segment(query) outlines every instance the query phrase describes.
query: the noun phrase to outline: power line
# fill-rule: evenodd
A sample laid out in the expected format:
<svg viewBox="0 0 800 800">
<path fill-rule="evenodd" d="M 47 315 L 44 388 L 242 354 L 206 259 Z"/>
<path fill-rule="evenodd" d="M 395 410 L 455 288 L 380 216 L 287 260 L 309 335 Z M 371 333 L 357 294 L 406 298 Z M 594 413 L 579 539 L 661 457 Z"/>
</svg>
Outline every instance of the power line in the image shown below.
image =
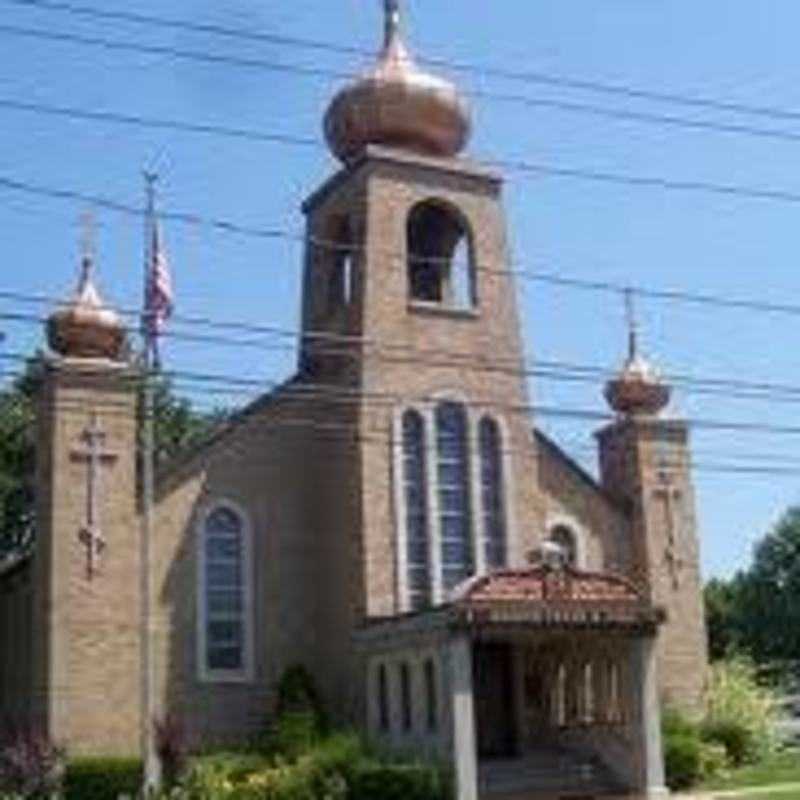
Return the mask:
<svg viewBox="0 0 800 800">
<path fill-rule="evenodd" d="M 384 404 L 415 403 L 435 404 L 442 399 L 436 395 L 408 395 L 395 392 L 370 392 L 334 384 L 318 384 L 308 381 L 297 381 L 283 396 L 294 390 L 297 399 L 311 398 L 360 403 L 379 402 Z M 612 413 L 592 409 L 568 408 L 525 403 L 519 404 L 499 402 L 491 398 L 474 398 L 467 404 L 476 408 L 491 408 L 505 411 L 509 413 L 602 423 L 607 423 L 616 419 Z M 691 427 L 699 430 L 726 431 L 744 433 L 765 433 L 785 435 L 800 435 L 800 426 L 696 417 L 681 420 Z M 249 380 L 236 376 L 217 376 L 225 386 L 241 389 L 244 381 Z M 163 374 L 174 377 L 190 377 L 196 373 L 173 370 Z M 27 358 L 24 354 L 6 353 L 1 357 L 21 360 Z M 272 383 L 271 388 L 287 385 Z M 130 379 L 136 383 L 135 376 Z"/>
<path fill-rule="evenodd" d="M 305 65 L 291 64 L 241 56 L 223 55 L 203 51 L 187 50 L 168 46 L 129 42 L 60 31 L 46 30 L 10 25 L 0 25 L 0 32 L 5 34 L 100 48 L 108 50 L 165 56 L 214 64 L 220 64 L 316 78 L 322 77 L 340 80 L 349 80 L 358 77 L 357 73 Z M 796 142 L 800 140 L 800 134 L 789 130 L 760 128 L 740 123 L 730 123 L 603 106 L 566 100 L 476 90 L 466 93 L 475 99 L 517 104 L 534 108 L 545 108 L 570 113 L 588 114 L 597 117 L 695 130 Z"/>
<path fill-rule="evenodd" d="M 618 375 L 618 368 L 536 359 L 477 359 L 473 353 L 437 348 L 421 348 L 411 345 L 378 342 L 371 338 L 311 330 L 307 331 L 271 326 L 252 325 L 176 315 L 174 322 L 192 327 L 234 328 L 277 338 L 291 338 L 293 343 L 274 343 L 257 339 L 244 339 L 170 329 L 163 333 L 166 338 L 203 344 L 253 348 L 269 351 L 295 352 L 298 339 L 328 343 L 324 351 L 326 355 L 349 358 L 374 357 L 389 363 L 411 363 L 442 368 L 450 368 L 566 382 L 595 383 Z M 800 402 L 800 385 L 783 384 L 717 377 L 697 378 L 683 373 L 667 373 L 663 379 L 669 383 L 686 388 L 691 392 L 737 399 Z M 30 324 L 44 324 L 46 316 L 17 312 L 0 312 L 0 320 Z M 51 302 L 63 307 L 63 300 L 0 291 L 0 299 L 11 297 L 17 301 Z M 121 314 L 137 318 L 139 311 L 124 309 Z M 239 382 L 248 385 L 260 385 L 252 379 L 238 378 Z M 128 334 L 137 334 L 138 325 L 125 326 Z M 353 351 L 353 345 L 367 348 Z M 24 359 L 25 355 L 17 353 L 16 359 Z"/>
<path fill-rule="evenodd" d="M 478 264 L 475 271 L 501 275 L 509 275 L 536 282 L 541 282 L 568 288 L 619 294 L 629 291 L 642 298 L 723 307 L 731 309 L 792 315 L 800 315 L 800 305 L 670 289 L 659 289 L 625 283 L 591 280 L 558 274 L 521 269 L 492 268 Z M 324 240 L 276 228 L 271 229 L 245 225 L 224 219 L 206 217 L 196 213 L 166 211 L 159 212 L 161 218 L 183 224 L 201 225 L 220 232 L 271 240 L 284 240 L 311 245 L 317 248 L 358 252 L 365 249 L 330 240 Z M 11 190 L 48 198 L 87 204 L 129 216 L 142 217 L 144 209 L 106 197 L 78 191 L 33 184 L 25 181 L 0 176 L 0 186 Z M 401 254 L 396 251 L 384 250 L 384 254 L 400 259 Z M 62 298 L 41 298 L 47 302 L 63 302 Z M 0 292 L 5 298 L 22 297 L 8 292 Z M 794 202 L 800 202 L 800 194 L 788 196 Z M 723 191 L 725 187 L 716 187 Z"/>
<path fill-rule="evenodd" d="M 358 425 L 331 421 L 320 422 L 319 418 L 312 416 L 282 416 L 258 422 L 261 431 L 274 431 L 295 429 L 311 433 L 322 442 L 326 436 L 338 437 L 352 444 L 374 444 L 385 448 L 398 443 L 389 431 L 373 431 L 364 433 Z M 690 452 L 688 459 L 673 461 L 669 458 L 659 457 L 647 462 L 654 468 L 668 469 L 683 468 L 713 473 L 800 477 L 800 466 L 793 467 L 752 462 L 710 462 L 693 460 Z M 130 418 L 132 413 L 129 404 L 105 400 L 94 402 L 60 400 L 54 405 L 59 412 L 86 418 L 87 410 L 102 411 L 106 416 Z M 191 447 L 184 453 L 177 453 L 176 465 L 199 456 L 204 444 L 211 448 L 234 427 L 245 423 L 249 412 L 246 408 L 221 423 L 220 429 L 210 434 L 207 442 L 199 444 L 200 450 Z M 536 452 L 526 448 L 501 446 L 501 455 L 524 455 L 529 457 Z M 308 394 L 287 397 L 288 401 L 314 399 L 332 401 L 327 394 Z M 235 441 L 225 442 L 226 449 L 232 446 L 242 448 L 242 443 Z M 174 465 L 169 459 L 161 465 L 162 469 Z M 435 450 L 436 445 L 432 440 L 425 446 Z M 794 428 L 794 433 L 800 434 L 800 429 Z M 333 400 L 338 405 L 343 401 Z"/>
<path fill-rule="evenodd" d="M 676 92 L 662 91 L 622 84 L 615 84 L 580 78 L 570 78 L 541 71 L 501 68 L 431 57 L 417 56 L 419 62 L 459 72 L 483 76 L 590 92 L 641 100 L 754 116 L 762 116 L 787 121 L 800 121 L 800 111 L 782 108 L 744 103 L 725 99 L 706 97 Z M 349 55 L 373 57 L 375 50 L 354 46 L 226 26 L 124 11 L 113 11 L 52 0 L 4 0 L 12 4 L 33 8 L 52 10 L 91 18 L 130 22 L 155 27 L 184 30 L 256 42 Z"/>
</svg>

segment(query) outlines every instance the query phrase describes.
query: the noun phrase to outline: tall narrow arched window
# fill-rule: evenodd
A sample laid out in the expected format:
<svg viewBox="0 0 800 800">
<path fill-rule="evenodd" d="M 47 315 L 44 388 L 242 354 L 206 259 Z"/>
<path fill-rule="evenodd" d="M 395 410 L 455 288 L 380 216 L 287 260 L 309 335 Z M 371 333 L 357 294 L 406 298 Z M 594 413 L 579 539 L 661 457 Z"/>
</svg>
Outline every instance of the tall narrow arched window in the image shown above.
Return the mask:
<svg viewBox="0 0 800 800">
<path fill-rule="evenodd" d="M 200 676 L 206 680 L 244 680 L 249 678 L 251 653 L 250 640 L 251 622 L 249 618 L 249 531 L 241 514 L 228 505 L 219 505 L 204 517 L 200 534 L 199 644 Z"/>
<path fill-rule="evenodd" d="M 425 464 L 426 441 L 424 420 L 418 412 L 412 410 L 405 413 L 402 420 L 403 454 L 403 466 L 406 522 L 406 554 L 408 602 L 410 609 L 417 610 L 430 604 L 431 592 L 429 546 L 429 522 L 427 508 L 427 484 Z"/>
<path fill-rule="evenodd" d="M 442 584 L 445 590 L 449 590 L 474 573 L 474 559 L 471 540 L 471 523 L 469 505 L 469 475 L 467 417 L 463 404 L 446 402 L 439 405 L 436 410 L 437 470 L 441 541 Z"/>
<path fill-rule="evenodd" d="M 490 570 L 505 566 L 507 559 L 507 545 L 506 522 L 503 492 L 503 472 L 500 431 L 497 421 L 485 416 L 479 424 L 479 440 L 481 475 L 481 487 L 484 528 L 484 545 L 486 565 Z"/>
<path fill-rule="evenodd" d="M 348 217 L 337 219 L 332 228 L 331 239 L 321 244 L 328 252 L 327 262 L 328 266 L 328 289 L 327 304 L 329 313 L 350 304 L 353 296 L 354 266 L 354 246 L 351 226 Z"/>
<path fill-rule="evenodd" d="M 407 224 L 407 236 L 409 296 L 413 300 L 431 303 L 438 303 L 455 308 L 468 308 L 476 305 L 476 285 L 471 238 L 468 227 L 457 211 L 443 203 L 435 201 L 425 201 L 415 206 L 410 212 Z"/>
</svg>

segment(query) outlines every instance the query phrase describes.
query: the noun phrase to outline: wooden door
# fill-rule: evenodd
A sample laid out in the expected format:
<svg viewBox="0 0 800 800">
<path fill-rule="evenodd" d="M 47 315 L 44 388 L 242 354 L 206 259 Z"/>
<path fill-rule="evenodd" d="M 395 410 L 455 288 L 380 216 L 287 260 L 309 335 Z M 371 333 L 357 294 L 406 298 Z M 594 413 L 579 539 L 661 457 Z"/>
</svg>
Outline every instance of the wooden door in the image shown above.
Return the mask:
<svg viewBox="0 0 800 800">
<path fill-rule="evenodd" d="M 516 755 L 516 724 L 513 682 L 512 646 L 504 643 L 481 643 L 475 645 L 473 655 L 473 690 L 478 754 L 480 758 L 501 758 Z"/>
</svg>

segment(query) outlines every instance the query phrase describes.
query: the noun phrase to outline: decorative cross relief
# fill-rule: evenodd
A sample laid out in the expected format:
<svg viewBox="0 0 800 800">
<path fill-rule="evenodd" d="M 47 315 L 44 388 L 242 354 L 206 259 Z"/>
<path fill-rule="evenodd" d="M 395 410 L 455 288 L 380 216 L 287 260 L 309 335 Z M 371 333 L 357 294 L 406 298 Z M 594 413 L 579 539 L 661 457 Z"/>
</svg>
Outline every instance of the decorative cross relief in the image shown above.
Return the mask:
<svg viewBox="0 0 800 800">
<path fill-rule="evenodd" d="M 681 517 L 680 513 L 682 506 L 682 491 L 674 486 L 672 477 L 668 472 L 661 470 L 658 474 L 659 487 L 655 489 L 654 496 L 662 501 L 667 533 L 667 541 L 664 553 L 664 558 L 670 573 L 674 590 L 680 588 L 680 573 L 685 564 L 680 555 L 680 542 L 682 538 L 682 530 L 679 524 Z"/>
<path fill-rule="evenodd" d="M 117 454 L 104 450 L 106 435 L 99 425 L 97 415 L 93 413 L 88 426 L 80 436 L 85 448 L 72 451 L 72 459 L 85 461 L 87 465 L 87 480 L 85 521 L 78 534 L 79 542 L 86 548 L 87 570 L 87 577 L 90 581 L 98 571 L 100 558 L 106 547 L 106 542 L 101 530 L 99 507 L 103 464 L 113 462 L 117 457 Z"/>
</svg>

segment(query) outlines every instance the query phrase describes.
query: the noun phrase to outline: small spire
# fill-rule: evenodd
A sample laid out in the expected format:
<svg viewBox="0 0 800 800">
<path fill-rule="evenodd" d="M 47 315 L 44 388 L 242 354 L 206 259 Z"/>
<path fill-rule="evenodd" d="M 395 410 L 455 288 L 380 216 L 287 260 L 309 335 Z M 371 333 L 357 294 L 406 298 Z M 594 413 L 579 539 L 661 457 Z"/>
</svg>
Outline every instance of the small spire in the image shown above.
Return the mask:
<svg viewBox="0 0 800 800">
<path fill-rule="evenodd" d="M 635 303 L 634 292 L 632 288 L 628 287 L 624 292 L 625 306 L 628 329 L 628 356 L 630 361 L 636 360 L 638 354 L 638 325 L 635 312 Z"/>
<path fill-rule="evenodd" d="M 384 49 L 388 49 L 400 33 L 400 25 L 401 17 L 399 0 L 384 0 L 385 24 Z"/>
<path fill-rule="evenodd" d="M 81 269 L 78 290 L 79 294 L 92 282 L 95 258 L 96 254 L 96 230 L 97 228 L 95 216 L 91 210 L 87 210 L 82 213 L 80 218 L 81 232 L 80 248 L 81 250 Z"/>
</svg>

